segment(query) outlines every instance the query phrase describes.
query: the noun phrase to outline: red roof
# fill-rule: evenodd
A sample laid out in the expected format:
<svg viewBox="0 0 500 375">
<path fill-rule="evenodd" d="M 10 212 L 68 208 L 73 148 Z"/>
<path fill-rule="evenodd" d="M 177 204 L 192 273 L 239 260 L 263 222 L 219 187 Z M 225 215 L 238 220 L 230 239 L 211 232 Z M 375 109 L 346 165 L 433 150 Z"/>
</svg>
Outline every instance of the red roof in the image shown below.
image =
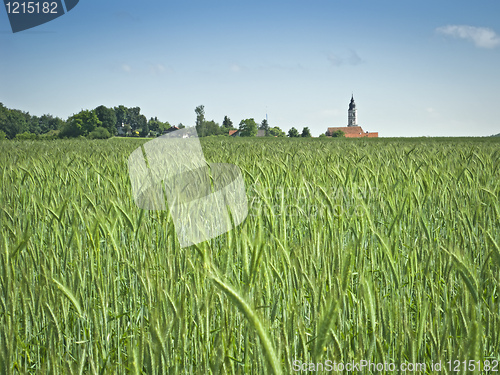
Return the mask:
<svg viewBox="0 0 500 375">
<path fill-rule="evenodd" d="M 364 132 L 362 128 L 359 126 L 352 126 L 348 127 L 329 127 L 328 129 L 328 133 L 332 134 L 334 132 L 338 130 L 340 130 L 344 133 L 346 138 L 351 138 L 372 137 L 378 137 L 378 132 L 374 132 L 370 133 L 368 132 Z"/>
<path fill-rule="evenodd" d="M 239 130 L 229 130 L 229 136 L 230 136 L 237 132 Z"/>
</svg>

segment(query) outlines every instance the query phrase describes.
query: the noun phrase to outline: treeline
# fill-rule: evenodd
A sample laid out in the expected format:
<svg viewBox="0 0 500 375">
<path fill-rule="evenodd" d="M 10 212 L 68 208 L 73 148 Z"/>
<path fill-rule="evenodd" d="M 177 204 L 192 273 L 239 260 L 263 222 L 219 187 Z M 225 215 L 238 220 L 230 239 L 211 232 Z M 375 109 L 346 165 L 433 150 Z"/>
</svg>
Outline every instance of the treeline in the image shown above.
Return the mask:
<svg viewBox="0 0 500 375">
<path fill-rule="evenodd" d="M 91 110 L 83 110 L 64 120 L 49 114 L 39 117 L 20 110 L 7 108 L 0 102 L 0 139 L 48 139 L 81 137 L 92 138 L 108 138 L 115 135 L 128 136 L 154 137 L 176 129 L 184 128 L 182 122 L 173 127 L 168 121 L 162 122 L 156 117 L 148 119 L 141 112 L 140 107 L 126 107 L 122 105 L 111 108 L 103 105 Z M 213 120 L 206 121 L 204 105 L 195 108 L 196 119 L 195 126 L 200 137 L 210 136 L 229 135 L 231 130 L 237 131 L 238 136 L 256 136 L 260 129 L 262 135 L 276 137 L 311 137 L 309 128 L 305 127 L 301 133 L 293 127 L 286 133 L 278 127 L 270 127 L 266 118 L 258 125 L 253 118 L 241 120 L 237 128 L 233 126 L 233 121 L 226 115 L 221 125 Z"/>
<path fill-rule="evenodd" d="M 260 124 L 257 124 L 254 118 L 245 119 L 240 121 L 238 128 L 235 128 L 232 121 L 226 116 L 225 116 L 221 126 L 213 120 L 209 121 L 205 120 L 205 113 L 204 106 L 201 105 L 195 108 L 196 118 L 196 129 L 199 137 L 207 136 L 228 135 L 231 130 L 237 130 L 239 136 L 248 137 L 256 136 L 259 130 L 263 131 L 263 136 L 280 137 L 287 137 L 286 133 L 278 127 L 270 127 L 267 119 L 263 119 Z M 302 133 L 299 133 L 296 128 L 292 127 L 288 132 L 288 137 L 312 137 L 308 127 L 303 128 Z"/>
<path fill-rule="evenodd" d="M 83 110 L 65 120 L 49 114 L 39 117 L 20 110 L 7 108 L 0 102 L 0 138 L 17 139 L 28 139 L 45 138 L 49 139 L 71 137 L 108 138 L 121 132 L 125 135 L 136 136 L 148 136 L 153 133 L 161 133 L 172 126 L 168 123 L 160 121 L 157 117 L 148 119 L 141 112 L 140 107 L 126 107 L 122 105 L 111 108 L 102 105 L 92 110 Z M 184 127 L 180 123 L 177 127 Z"/>
<path fill-rule="evenodd" d="M 4 106 L 3 103 L 0 103 L 0 139 L 5 138 L 14 139 L 17 135 L 25 133 L 38 135 L 58 132 L 65 124 L 65 121 L 57 117 L 48 114 L 40 117 L 36 116 L 31 116 L 29 113 L 14 109 L 9 109 Z"/>
</svg>

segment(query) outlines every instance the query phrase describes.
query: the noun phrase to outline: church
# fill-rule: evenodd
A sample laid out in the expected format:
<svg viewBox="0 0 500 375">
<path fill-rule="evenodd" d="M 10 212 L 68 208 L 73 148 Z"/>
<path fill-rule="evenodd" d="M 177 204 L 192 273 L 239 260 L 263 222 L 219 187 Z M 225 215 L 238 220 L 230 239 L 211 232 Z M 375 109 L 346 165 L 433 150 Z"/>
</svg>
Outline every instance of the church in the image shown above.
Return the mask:
<svg viewBox="0 0 500 375">
<path fill-rule="evenodd" d="M 362 128 L 357 123 L 357 112 L 356 105 L 354 99 L 352 95 L 348 111 L 348 125 L 345 127 L 329 127 L 326 133 L 327 136 L 331 136 L 336 131 L 340 130 L 344 133 L 346 138 L 351 138 L 374 137 L 378 137 L 378 132 L 364 132 Z"/>
</svg>

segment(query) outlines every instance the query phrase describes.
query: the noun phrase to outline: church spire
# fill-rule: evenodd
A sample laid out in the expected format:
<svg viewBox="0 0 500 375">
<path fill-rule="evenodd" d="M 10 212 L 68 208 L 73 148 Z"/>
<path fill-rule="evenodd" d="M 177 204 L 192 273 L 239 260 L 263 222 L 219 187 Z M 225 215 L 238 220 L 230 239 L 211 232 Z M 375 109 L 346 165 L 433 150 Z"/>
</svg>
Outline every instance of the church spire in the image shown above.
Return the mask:
<svg viewBox="0 0 500 375">
<path fill-rule="evenodd" d="M 349 105 L 348 116 L 348 126 L 357 126 L 357 111 L 355 102 L 354 101 L 353 94 L 352 92 L 351 100 Z"/>
<path fill-rule="evenodd" d="M 355 109 L 355 105 L 356 107 L 355 102 L 353 97 L 353 93 L 351 99 L 349 106 L 349 110 Z"/>
</svg>

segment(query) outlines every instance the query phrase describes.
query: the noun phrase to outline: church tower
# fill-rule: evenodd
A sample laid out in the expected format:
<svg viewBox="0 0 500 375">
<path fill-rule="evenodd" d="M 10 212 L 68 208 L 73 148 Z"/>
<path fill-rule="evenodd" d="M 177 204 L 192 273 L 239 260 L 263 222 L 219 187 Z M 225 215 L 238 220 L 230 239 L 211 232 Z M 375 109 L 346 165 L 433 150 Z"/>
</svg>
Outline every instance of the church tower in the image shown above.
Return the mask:
<svg viewBox="0 0 500 375">
<path fill-rule="evenodd" d="M 348 116 L 348 127 L 357 126 L 358 126 L 357 121 L 357 111 L 355 103 L 352 94 L 351 100 L 349 105 Z"/>
</svg>

